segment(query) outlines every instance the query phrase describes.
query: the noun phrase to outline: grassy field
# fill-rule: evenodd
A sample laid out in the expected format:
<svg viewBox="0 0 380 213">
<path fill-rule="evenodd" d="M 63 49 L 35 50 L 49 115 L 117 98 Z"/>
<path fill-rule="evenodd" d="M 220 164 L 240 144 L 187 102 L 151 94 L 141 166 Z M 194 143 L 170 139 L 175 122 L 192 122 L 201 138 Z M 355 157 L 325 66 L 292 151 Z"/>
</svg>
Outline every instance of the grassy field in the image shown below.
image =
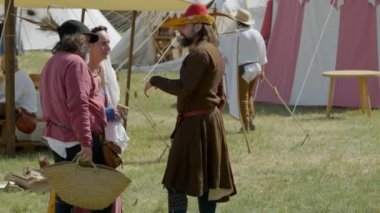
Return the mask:
<svg viewBox="0 0 380 213">
<path fill-rule="evenodd" d="M 251 153 L 247 153 L 247 146 L 243 135 L 238 133 L 241 124 L 225 113 L 225 118 L 230 156 L 238 192 L 230 202 L 218 205 L 218 212 L 327 212 L 380 212 L 380 111 L 374 110 L 370 119 L 362 115 L 358 109 L 333 109 L 333 118 L 328 120 L 325 116 L 325 107 L 298 107 L 295 118 L 291 118 L 283 106 L 273 105 L 257 104 L 256 130 L 248 135 Z M 156 161 L 165 149 L 163 140 L 167 142 L 175 122 L 175 98 L 157 90 L 152 90 L 149 99 L 143 95 L 143 89 L 145 73 L 133 73 L 131 82 L 130 113 L 128 117 L 128 133 L 131 139 L 124 157 L 125 164 L 122 170 L 134 182 L 122 193 L 124 212 L 167 212 L 167 194 L 161 183 L 167 156 L 167 151 L 160 162 Z M 11 192 L 0 191 L 0 212 L 46 212 L 49 193 Z M 9 172 L 20 173 L 26 167 L 37 168 L 39 155 L 51 155 L 46 151 L 38 151 L 34 153 L 18 153 L 15 160 L 0 156 L 0 177 Z M 31 72 L 38 72 L 42 65 L 34 59 L 27 59 L 28 55 L 21 59 L 21 67 Z M 197 212 L 196 198 L 189 198 L 189 212 Z M 125 73 L 119 75 L 120 85 L 125 88 Z M 38 53 L 35 58 L 46 58 L 49 53 Z M 175 78 L 175 73 L 155 73 Z M 153 120 L 153 125 L 147 120 Z M 303 140 L 308 135 L 310 139 Z M 25 62 L 30 61 L 31 65 Z"/>
</svg>

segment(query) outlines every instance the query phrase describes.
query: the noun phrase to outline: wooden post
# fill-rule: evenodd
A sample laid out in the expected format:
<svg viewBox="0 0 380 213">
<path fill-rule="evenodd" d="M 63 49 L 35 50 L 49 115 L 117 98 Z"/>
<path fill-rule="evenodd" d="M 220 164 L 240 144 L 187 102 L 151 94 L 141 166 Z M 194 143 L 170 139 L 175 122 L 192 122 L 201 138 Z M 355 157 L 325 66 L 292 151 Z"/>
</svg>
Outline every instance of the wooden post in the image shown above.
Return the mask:
<svg viewBox="0 0 380 213">
<path fill-rule="evenodd" d="M 4 140 L 2 140 L 6 142 L 6 154 L 11 157 L 15 157 L 15 96 L 14 98 L 15 90 L 15 15 L 14 0 L 5 0 L 4 8 L 5 14 L 5 19 L 4 23 L 5 27 L 5 43 L 4 41 L 5 55 L 3 59 L 5 62 L 5 68 L 6 90 L 6 123 L 5 132 L 2 133 Z"/>
<path fill-rule="evenodd" d="M 86 10 L 84 7 L 81 11 L 81 23 L 84 23 L 85 18 L 85 14 Z"/>
<path fill-rule="evenodd" d="M 135 22 L 137 14 L 137 11 L 134 10 L 132 13 L 131 30 L 130 42 L 129 51 L 128 71 L 127 75 L 126 84 L 125 105 L 128 106 L 129 106 L 130 87 L 131 74 L 132 70 L 133 58 L 134 40 L 135 28 Z M 127 121 L 125 121 L 124 125 L 127 130 Z"/>
</svg>

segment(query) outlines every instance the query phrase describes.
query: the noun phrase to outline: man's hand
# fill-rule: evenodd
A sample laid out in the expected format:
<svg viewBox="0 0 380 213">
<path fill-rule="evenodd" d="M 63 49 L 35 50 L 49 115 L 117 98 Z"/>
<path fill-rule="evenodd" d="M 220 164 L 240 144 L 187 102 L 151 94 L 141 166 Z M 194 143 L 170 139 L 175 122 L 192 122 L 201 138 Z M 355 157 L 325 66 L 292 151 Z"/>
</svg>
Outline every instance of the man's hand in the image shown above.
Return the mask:
<svg viewBox="0 0 380 213">
<path fill-rule="evenodd" d="M 150 82 L 149 80 L 145 82 L 144 93 L 148 98 L 149 96 L 147 93 L 149 89 L 153 87 Z"/>
<path fill-rule="evenodd" d="M 81 146 L 81 151 L 77 153 L 77 157 L 80 163 L 81 162 L 91 162 L 92 160 L 92 148 L 90 147 Z"/>
</svg>

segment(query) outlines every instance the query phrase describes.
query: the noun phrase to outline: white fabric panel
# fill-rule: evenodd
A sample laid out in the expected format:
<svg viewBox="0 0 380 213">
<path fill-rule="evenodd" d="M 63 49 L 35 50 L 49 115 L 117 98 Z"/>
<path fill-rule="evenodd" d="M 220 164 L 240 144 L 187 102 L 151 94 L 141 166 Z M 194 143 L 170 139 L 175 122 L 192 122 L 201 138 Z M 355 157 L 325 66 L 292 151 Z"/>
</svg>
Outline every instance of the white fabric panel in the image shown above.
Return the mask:
<svg viewBox="0 0 380 213">
<path fill-rule="evenodd" d="M 279 4 L 278 0 L 273 0 L 272 11 L 272 18 L 271 22 L 272 20 L 271 27 L 271 32 L 273 32 L 274 25 L 276 18 L 276 16 L 278 8 L 278 4 Z"/>
<path fill-rule="evenodd" d="M 240 118 L 238 98 L 239 97 L 238 90 L 238 72 L 237 67 L 238 69 L 237 58 L 237 51 L 238 33 L 231 33 L 227 34 L 220 35 L 220 49 L 224 56 L 225 60 L 225 82 L 227 101 L 229 105 L 229 109 L 230 113 L 234 118 L 238 119 Z"/>
<path fill-rule="evenodd" d="M 292 105 L 296 104 L 297 97 L 301 94 L 299 99 L 297 105 L 326 105 L 329 86 L 329 79 L 321 75 L 322 71 L 335 70 L 339 29 L 339 11 L 333 8 L 324 33 L 322 32 L 331 7 L 330 0 L 319 0 L 317 1 L 311 1 L 305 5 L 303 24 L 300 47 L 298 54 L 298 58 L 290 103 Z M 323 35 L 308 76 L 306 77 L 309 66 L 311 62 L 319 40 L 322 33 Z M 305 78 L 306 80 L 302 93 L 301 92 L 301 88 Z"/>
<path fill-rule="evenodd" d="M 50 32 L 45 32 L 38 30 L 36 25 L 31 23 L 24 20 L 21 20 L 20 30 L 19 28 L 20 37 L 24 50 L 43 50 L 52 49 L 59 40 L 59 38 L 57 34 Z M 119 41 L 121 37 L 119 34 L 99 10 L 90 9 L 86 11 L 85 19 L 85 23 L 90 29 L 94 27 L 100 25 L 105 25 L 108 29 L 108 33 L 110 37 L 110 43 L 111 49 Z M 71 19 L 80 20 L 81 18 L 81 9 L 50 9 L 53 19 L 59 24 L 60 24 L 67 20 Z M 31 9 L 35 12 L 35 16 L 31 16 L 27 14 L 28 9 L 22 8 L 18 12 L 19 16 L 35 20 L 42 18 L 47 16 L 47 9 L 43 8 Z"/>
</svg>

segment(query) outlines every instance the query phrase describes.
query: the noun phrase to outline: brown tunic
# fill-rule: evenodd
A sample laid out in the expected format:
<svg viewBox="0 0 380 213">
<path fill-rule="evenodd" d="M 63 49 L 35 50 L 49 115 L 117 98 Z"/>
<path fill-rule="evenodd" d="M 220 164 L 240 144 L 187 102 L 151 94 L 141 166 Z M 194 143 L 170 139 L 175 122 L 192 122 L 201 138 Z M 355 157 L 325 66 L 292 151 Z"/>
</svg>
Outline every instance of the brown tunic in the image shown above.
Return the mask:
<svg viewBox="0 0 380 213">
<path fill-rule="evenodd" d="M 170 150 L 166 169 L 163 180 L 164 186 L 177 191 L 186 193 L 192 196 L 200 196 L 212 189 L 231 189 L 231 193 L 218 201 L 227 201 L 230 195 L 236 194 L 236 191 L 230 164 L 222 114 L 218 108 L 222 100 L 218 95 L 218 88 L 223 81 L 224 63 L 223 59 L 218 49 L 211 43 L 204 41 L 194 48 L 184 60 L 180 72 L 180 79 L 176 80 L 172 80 L 157 76 L 152 77 L 150 81 L 152 85 L 170 94 L 177 96 L 177 109 L 179 113 L 198 112 L 207 110 L 212 112 L 193 115 L 184 117 L 177 123 L 176 128 L 172 136 L 172 145 Z"/>
</svg>

